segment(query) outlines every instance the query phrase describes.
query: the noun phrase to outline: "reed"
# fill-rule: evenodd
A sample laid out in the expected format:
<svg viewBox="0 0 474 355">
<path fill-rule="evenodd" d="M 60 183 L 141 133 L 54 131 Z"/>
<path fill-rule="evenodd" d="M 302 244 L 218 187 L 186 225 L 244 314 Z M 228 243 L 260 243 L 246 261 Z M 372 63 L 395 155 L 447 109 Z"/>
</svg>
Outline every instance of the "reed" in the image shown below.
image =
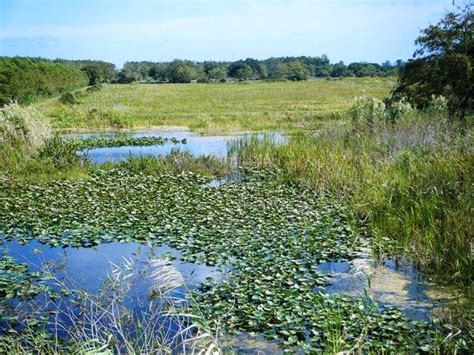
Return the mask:
<svg viewBox="0 0 474 355">
<path fill-rule="evenodd" d="M 472 270 L 473 266 L 472 193 L 474 159 L 472 153 L 472 126 L 459 127 L 445 120 L 441 110 L 427 112 L 413 112 L 397 122 L 372 120 L 371 124 L 355 122 L 349 127 L 323 130 L 315 134 L 301 133 L 290 137 L 287 143 L 280 143 L 270 135 L 262 139 L 251 137 L 244 138 L 233 145 L 231 151 L 239 155 L 241 163 L 252 163 L 280 170 L 279 178 L 306 183 L 316 189 L 342 197 L 349 205 L 358 219 L 365 221 L 375 244 L 382 253 L 406 253 L 425 272 L 447 282 L 472 287 L 473 277 Z"/>
</svg>

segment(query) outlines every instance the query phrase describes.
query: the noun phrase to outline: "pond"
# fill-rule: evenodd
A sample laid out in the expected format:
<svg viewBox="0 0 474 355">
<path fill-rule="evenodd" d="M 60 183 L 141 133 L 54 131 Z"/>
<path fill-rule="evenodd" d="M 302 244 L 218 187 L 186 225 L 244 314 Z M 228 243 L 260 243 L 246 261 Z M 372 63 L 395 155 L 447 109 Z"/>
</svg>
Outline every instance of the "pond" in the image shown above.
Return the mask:
<svg viewBox="0 0 474 355">
<path fill-rule="evenodd" d="M 169 258 L 172 266 L 176 268 L 184 278 L 187 288 L 192 289 L 197 287 L 209 277 L 217 281 L 222 280 L 225 274 L 217 268 L 195 263 L 182 262 L 180 251 L 165 245 L 161 246 L 133 242 L 125 243 L 114 242 L 101 244 L 93 248 L 74 248 L 50 247 L 35 241 L 22 245 L 15 241 L 4 241 L 0 246 L 4 250 L 4 254 L 14 257 L 17 262 L 28 264 L 31 271 L 38 271 L 47 263 L 54 263 L 64 265 L 67 275 L 79 289 L 95 293 L 111 271 L 111 265 L 118 265 L 126 259 L 138 260 L 145 268 L 150 257 Z M 393 259 L 379 263 L 366 258 L 362 258 L 349 261 L 340 261 L 328 262 L 318 265 L 319 270 L 331 276 L 329 283 L 323 290 L 328 293 L 338 293 L 358 298 L 364 296 L 364 289 L 368 289 L 373 298 L 381 304 L 395 306 L 401 309 L 411 318 L 417 320 L 429 320 L 432 311 L 442 304 L 440 300 L 430 298 L 430 291 L 435 287 L 420 275 L 412 265 Z M 134 290 L 134 295 L 143 298 L 147 297 L 152 286 L 149 279 Z"/>
<path fill-rule="evenodd" d="M 444 301 L 431 296 L 432 286 L 410 264 L 393 258 L 376 264 L 364 242 L 356 241 L 348 222 L 346 207 L 342 202 L 303 186 L 277 182 L 271 172 L 251 168 L 242 179 L 232 176 L 217 181 L 192 173 L 175 175 L 165 172 L 158 177 L 119 171 L 101 171 L 83 181 L 59 181 L 43 186 L 19 186 L 6 181 L 2 197 L 5 208 L 0 209 L 0 227 L 8 238 L 18 238 L 22 242 L 4 241 L 0 248 L 19 263 L 25 263 L 34 271 L 49 263 L 62 264 L 69 279 L 78 289 L 96 294 L 115 266 L 132 259 L 138 262 L 140 273 L 153 268 L 153 259 L 166 260 L 181 275 L 186 286 L 178 297 L 184 299 L 188 290 L 195 290 L 196 303 L 213 322 L 225 317 L 239 336 L 234 340 L 239 351 L 260 349 L 266 351 L 276 350 L 274 343 L 301 346 L 309 330 L 315 333 L 314 351 L 319 345 L 319 334 L 334 328 L 326 320 L 333 317 L 350 318 L 346 329 L 355 326 L 359 318 L 378 327 L 392 327 L 393 321 L 407 349 L 411 347 L 410 339 L 418 333 L 417 344 L 424 344 L 423 331 L 430 335 L 427 323 L 411 327 L 409 319 L 429 321 L 433 313 Z M 130 156 L 165 155 L 175 149 L 184 149 L 195 155 L 211 155 L 224 158 L 228 156 L 228 143 L 240 136 L 198 136 L 187 131 L 132 133 L 130 137 L 158 137 L 186 139 L 187 144 L 167 144 L 148 146 L 96 148 L 84 152 L 95 164 L 126 159 Z M 138 284 L 131 295 L 136 299 L 147 300 L 153 287 L 153 279 L 149 278 Z M 65 138 L 113 137 L 117 134 L 70 135 Z M 386 341 L 384 333 L 372 343 L 377 348 L 377 341 Z M 269 344 L 262 334 L 273 340 Z M 277 135 L 276 140 L 285 140 L 283 136 Z"/>
</svg>

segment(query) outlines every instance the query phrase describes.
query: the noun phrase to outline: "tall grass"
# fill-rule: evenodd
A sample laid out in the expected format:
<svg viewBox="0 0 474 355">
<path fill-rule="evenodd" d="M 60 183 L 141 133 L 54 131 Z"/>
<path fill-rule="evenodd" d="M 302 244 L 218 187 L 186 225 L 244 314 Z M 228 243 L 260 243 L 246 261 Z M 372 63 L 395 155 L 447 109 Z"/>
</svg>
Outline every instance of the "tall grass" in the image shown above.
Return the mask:
<svg viewBox="0 0 474 355">
<path fill-rule="evenodd" d="M 11 146 L 13 145 L 23 149 L 27 153 L 31 153 L 37 150 L 43 146 L 48 138 L 53 134 L 48 120 L 43 117 L 43 115 L 32 107 L 22 107 L 14 103 L 0 108 L 0 147 Z"/>
<path fill-rule="evenodd" d="M 53 177 L 81 177 L 85 175 L 83 169 L 86 162 L 77 156 L 74 150 L 63 144 L 60 137 L 54 135 L 49 120 L 38 111 L 30 106 L 23 107 L 15 103 L 0 109 L 0 173 L 25 179 L 49 179 Z"/>
<path fill-rule="evenodd" d="M 458 127 L 445 120 L 443 110 L 434 109 L 429 112 L 412 112 L 396 121 L 371 119 L 364 122 L 355 122 L 348 128 L 331 129 L 312 134 L 303 133 L 290 137 L 287 144 L 279 144 L 270 135 L 264 139 L 247 138 L 235 143 L 231 150 L 237 153 L 242 163 L 250 162 L 280 170 L 283 178 L 302 182 L 322 191 L 330 192 L 345 199 L 359 219 L 365 221 L 375 246 L 383 253 L 405 253 L 425 272 L 447 282 L 471 287 L 474 280 L 473 267 L 473 231 L 472 226 L 474 161 L 472 151 L 472 128 Z"/>
</svg>

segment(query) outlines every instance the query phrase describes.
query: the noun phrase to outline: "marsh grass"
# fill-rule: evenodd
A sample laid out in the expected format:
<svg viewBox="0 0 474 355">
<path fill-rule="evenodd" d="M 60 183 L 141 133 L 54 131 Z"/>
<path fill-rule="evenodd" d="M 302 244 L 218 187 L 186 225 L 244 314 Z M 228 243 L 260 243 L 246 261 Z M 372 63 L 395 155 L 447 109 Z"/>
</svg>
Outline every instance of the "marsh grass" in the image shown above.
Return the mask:
<svg viewBox="0 0 474 355">
<path fill-rule="evenodd" d="M 394 78 L 350 78 L 345 80 L 329 81 L 322 80 L 302 82 L 249 82 L 244 85 L 239 83 L 219 84 L 195 84 L 183 85 L 177 84 L 157 85 L 104 85 L 103 89 L 90 95 L 84 96 L 78 105 L 65 105 L 55 101 L 47 101 L 36 106 L 47 116 L 51 118 L 53 127 L 72 130 L 80 128 L 118 128 L 157 125 L 171 125 L 188 126 L 195 131 L 206 133 L 277 130 L 318 129 L 341 118 L 335 111 L 345 110 L 354 97 L 366 94 L 381 98 L 388 94 L 394 83 Z"/>
<path fill-rule="evenodd" d="M 424 272 L 444 281 L 470 287 L 473 281 L 472 180 L 474 174 L 473 167 L 471 130 L 446 121 L 442 114 L 431 113 L 417 113 L 397 123 L 379 122 L 370 127 L 357 123 L 349 128 L 331 129 L 312 134 L 301 134 L 292 136 L 287 144 L 277 144 L 271 135 L 263 139 L 247 138 L 237 142 L 231 150 L 239 154 L 241 162 L 250 162 L 280 170 L 281 179 L 301 181 L 319 190 L 342 196 L 350 205 L 359 220 L 365 220 L 375 245 L 384 253 L 407 253 Z"/>
<path fill-rule="evenodd" d="M 100 170 L 119 169 L 134 173 L 139 173 L 147 175 L 153 175 L 160 174 L 164 172 L 168 172 L 174 174 L 179 174 L 185 172 L 191 172 L 210 177 L 223 177 L 231 172 L 231 166 L 227 160 L 210 156 L 194 156 L 189 152 L 186 151 L 182 152 L 178 150 L 173 150 L 165 156 L 156 157 L 152 156 L 136 157 L 129 157 L 127 160 L 119 162 L 108 162 L 96 167 L 95 170 Z"/>
</svg>

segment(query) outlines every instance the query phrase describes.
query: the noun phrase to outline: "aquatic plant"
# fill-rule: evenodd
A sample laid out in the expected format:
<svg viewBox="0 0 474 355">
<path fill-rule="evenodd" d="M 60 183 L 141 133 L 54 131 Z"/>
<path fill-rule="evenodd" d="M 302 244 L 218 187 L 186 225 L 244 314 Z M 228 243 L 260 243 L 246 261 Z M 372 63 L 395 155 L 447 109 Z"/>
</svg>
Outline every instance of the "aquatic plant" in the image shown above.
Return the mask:
<svg viewBox="0 0 474 355">
<path fill-rule="evenodd" d="M 391 122 L 374 122 L 370 131 L 366 126 L 357 124 L 348 128 L 331 129 L 319 132 L 315 135 L 301 133 L 290 137 L 287 144 L 278 143 L 270 136 L 262 140 L 250 137 L 237 142 L 230 150 L 239 155 L 242 164 L 246 162 L 279 171 L 279 180 L 298 181 L 319 191 L 327 192 L 342 197 L 357 217 L 367 223 L 374 247 L 384 254 L 404 254 L 416 262 L 424 272 L 442 281 L 472 288 L 474 259 L 471 250 L 473 244 L 472 217 L 472 180 L 473 174 L 472 128 L 458 127 L 445 121 L 443 109 L 426 112 L 417 112 L 410 118 L 401 119 L 396 125 Z"/>
<path fill-rule="evenodd" d="M 188 140 L 184 139 L 178 139 L 174 137 L 169 138 L 165 137 L 128 137 L 125 136 L 121 137 L 115 137 L 111 138 L 99 137 L 94 137 L 75 139 L 68 139 L 64 141 L 78 150 L 84 150 L 88 149 L 110 147 L 133 146 L 144 146 L 161 145 L 169 143 L 176 144 L 186 144 Z"/>
<path fill-rule="evenodd" d="M 342 297 L 328 296 L 321 292 L 329 277 L 318 270 L 318 264 L 330 260 L 352 259 L 360 243 L 349 222 L 350 214 L 345 205 L 325 193 L 320 193 L 301 184 L 277 182 L 274 172 L 245 167 L 242 182 L 226 184 L 216 188 L 208 184 L 211 179 L 192 173 L 175 175 L 168 173 L 149 175 L 121 170 L 97 171 L 84 181 L 57 181 L 47 184 L 35 185 L 9 180 L 0 188 L 0 227 L 6 238 L 16 237 L 21 243 L 35 239 L 53 246 L 90 246 L 109 241 L 153 241 L 159 244 L 164 243 L 181 251 L 184 260 L 222 267 L 229 271 L 224 282 L 205 282 L 194 294 L 193 307 L 198 307 L 207 320 L 222 324 L 229 333 L 241 332 L 262 333 L 281 342 L 288 348 L 298 347 L 310 351 L 334 348 L 342 350 L 358 349 L 365 350 L 425 349 L 426 345 L 438 349 L 461 348 L 466 346 L 462 339 L 463 333 L 444 343 L 439 340 L 440 333 L 435 326 L 410 321 L 398 311 L 378 307 L 373 304 Z"/>
</svg>

